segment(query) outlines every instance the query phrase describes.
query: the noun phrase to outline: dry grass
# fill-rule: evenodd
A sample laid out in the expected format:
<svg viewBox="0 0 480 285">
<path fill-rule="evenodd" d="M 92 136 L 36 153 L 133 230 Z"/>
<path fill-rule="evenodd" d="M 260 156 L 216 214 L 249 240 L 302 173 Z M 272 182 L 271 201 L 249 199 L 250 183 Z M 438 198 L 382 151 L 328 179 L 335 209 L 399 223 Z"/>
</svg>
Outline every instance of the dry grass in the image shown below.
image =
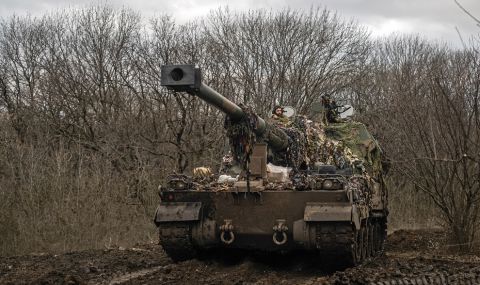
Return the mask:
<svg viewBox="0 0 480 285">
<path fill-rule="evenodd" d="M 104 157 L 75 146 L 68 149 L 59 144 L 52 150 L 52 146 L 32 146 L 15 143 L 1 148 L 0 153 L 1 160 L 0 217 L 1 256 L 45 252 L 62 252 L 90 248 L 101 248 L 115 246 L 127 246 L 156 240 L 156 231 L 152 219 L 158 199 L 156 191 L 160 176 L 154 167 L 145 166 L 129 171 L 120 172 Z M 390 229 L 437 227 L 434 207 L 424 195 L 407 188 L 397 189 L 390 185 Z"/>
<path fill-rule="evenodd" d="M 38 252 L 62 252 L 87 248 L 100 248 L 117 245 L 124 246 L 156 240 L 155 229 L 152 219 L 158 199 L 156 191 L 159 180 L 154 170 L 145 166 L 129 171 L 118 172 L 106 158 L 94 153 L 90 153 L 79 147 L 63 148 L 61 144 L 54 146 L 34 146 L 15 143 L 0 147 L 0 204 L 0 256 Z"/>
<path fill-rule="evenodd" d="M 434 205 L 424 192 L 416 191 L 412 187 L 397 188 L 390 186 L 389 191 L 389 208 L 390 212 L 389 217 L 389 232 L 401 229 L 424 229 L 437 228 L 441 227 L 441 221 L 438 210 L 436 209 Z"/>
</svg>

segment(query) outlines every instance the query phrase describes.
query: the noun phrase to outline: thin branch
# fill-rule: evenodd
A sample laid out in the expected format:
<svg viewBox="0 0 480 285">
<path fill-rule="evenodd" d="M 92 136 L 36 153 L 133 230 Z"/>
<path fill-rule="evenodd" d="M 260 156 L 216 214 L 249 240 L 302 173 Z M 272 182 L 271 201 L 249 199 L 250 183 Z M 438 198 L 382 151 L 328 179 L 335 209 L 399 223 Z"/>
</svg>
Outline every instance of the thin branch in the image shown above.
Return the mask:
<svg viewBox="0 0 480 285">
<path fill-rule="evenodd" d="M 457 26 L 455 26 L 455 30 L 456 30 L 461 42 L 464 49 L 467 49 L 467 46 Z"/>
<path fill-rule="evenodd" d="M 475 21 L 477 22 L 477 26 L 479 26 L 480 28 L 480 20 L 478 19 L 474 16 L 467 10 L 456 0 L 453 1 L 458 5 L 461 10 L 462 10 L 471 18 Z"/>
</svg>

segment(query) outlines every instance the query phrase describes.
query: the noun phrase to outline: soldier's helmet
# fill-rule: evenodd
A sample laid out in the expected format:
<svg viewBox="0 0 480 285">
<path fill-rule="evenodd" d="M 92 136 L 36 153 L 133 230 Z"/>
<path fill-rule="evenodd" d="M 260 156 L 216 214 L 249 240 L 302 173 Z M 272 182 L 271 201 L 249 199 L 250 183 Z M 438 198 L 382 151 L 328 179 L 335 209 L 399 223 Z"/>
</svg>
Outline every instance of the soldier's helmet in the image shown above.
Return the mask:
<svg viewBox="0 0 480 285">
<path fill-rule="evenodd" d="M 222 161 L 223 164 L 232 164 L 233 160 L 233 157 L 230 152 L 229 153 L 223 156 Z"/>
</svg>

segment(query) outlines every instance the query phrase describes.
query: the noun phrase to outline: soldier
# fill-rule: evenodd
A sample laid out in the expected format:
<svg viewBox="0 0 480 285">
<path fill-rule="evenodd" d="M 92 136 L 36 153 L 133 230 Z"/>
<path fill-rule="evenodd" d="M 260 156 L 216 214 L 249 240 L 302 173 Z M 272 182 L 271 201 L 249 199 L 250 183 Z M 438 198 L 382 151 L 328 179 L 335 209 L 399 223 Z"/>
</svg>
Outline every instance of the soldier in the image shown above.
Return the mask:
<svg viewBox="0 0 480 285">
<path fill-rule="evenodd" d="M 221 162 L 219 173 L 224 174 L 228 173 L 229 171 L 233 166 L 234 159 L 230 151 L 228 153 L 224 155 L 222 159 L 222 164 Z"/>
<path fill-rule="evenodd" d="M 271 121 L 275 124 L 283 126 L 288 126 L 290 122 L 289 118 L 284 115 L 285 111 L 283 107 L 279 105 L 278 105 L 274 107 L 272 111 Z"/>
<path fill-rule="evenodd" d="M 234 158 L 230 151 L 225 155 L 223 156 L 221 165 L 220 166 L 219 173 L 225 175 L 229 175 L 234 177 L 240 174 L 241 170 L 242 170 L 240 166 L 234 162 Z"/>
<path fill-rule="evenodd" d="M 339 117 L 339 115 L 338 108 L 343 106 L 341 106 L 337 105 L 336 101 L 331 99 L 329 95 L 326 95 L 322 96 L 322 103 L 324 107 L 326 112 L 325 114 L 326 122 L 329 123 L 337 123 L 341 121 Z"/>
</svg>

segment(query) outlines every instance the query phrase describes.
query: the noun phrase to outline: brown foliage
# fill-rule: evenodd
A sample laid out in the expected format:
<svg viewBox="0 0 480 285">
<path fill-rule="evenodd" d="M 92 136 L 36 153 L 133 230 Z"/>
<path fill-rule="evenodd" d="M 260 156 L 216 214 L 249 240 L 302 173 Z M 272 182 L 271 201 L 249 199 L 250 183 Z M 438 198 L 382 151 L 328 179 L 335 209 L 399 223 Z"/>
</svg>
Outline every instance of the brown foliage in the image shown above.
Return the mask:
<svg viewBox="0 0 480 285">
<path fill-rule="evenodd" d="M 469 249 L 476 235 L 480 219 L 480 122 L 479 117 L 480 57 L 475 47 L 461 51 L 453 51 L 426 42 L 416 37 L 395 38 L 379 44 L 377 54 L 373 56 L 369 80 L 373 81 L 373 85 L 364 84 L 361 88 L 364 111 L 363 115 L 381 136 L 396 171 L 410 184 L 427 194 L 440 211 L 444 223 L 451 231 L 453 239 L 465 249 Z"/>
<path fill-rule="evenodd" d="M 275 104 L 295 106 L 302 114 L 324 94 L 351 99 L 361 120 L 368 123 L 391 158 L 394 166 L 390 180 L 395 192 L 391 201 L 399 201 L 393 208 L 407 215 L 410 208 L 401 205 L 417 199 L 401 199 L 402 195 L 423 191 L 439 209 L 445 222 L 459 243 L 470 245 L 478 227 L 480 198 L 479 182 L 480 134 L 478 96 L 480 82 L 478 45 L 462 51 L 453 51 L 414 37 L 396 38 L 371 43 L 364 29 L 351 22 L 347 22 L 326 10 L 313 9 L 304 13 L 288 10 L 279 12 L 255 11 L 234 14 L 227 9 L 214 11 L 205 19 L 178 26 L 168 15 L 152 19 L 148 27 L 143 27 L 140 15 L 128 9 L 116 10 L 108 6 L 93 6 L 86 9 L 63 11 L 37 18 L 14 17 L 0 21 L 0 237 L 2 241 L 0 255 L 47 250 L 64 250 L 154 239 L 154 226 L 150 222 L 156 202 L 156 187 L 170 171 L 190 171 L 197 166 L 217 167 L 222 153 L 227 147 L 223 129 L 224 116 L 219 111 L 189 95 L 171 94 L 160 86 L 160 67 L 164 64 L 184 63 L 199 64 L 205 72 L 202 76 L 207 83 L 233 101 L 250 105 L 261 115 L 266 115 Z"/>
<path fill-rule="evenodd" d="M 202 66 L 206 82 L 233 100 L 254 105 L 259 113 L 264 114 L 276 103 L 293 105 L 303 110 L 321 94 L 341 92 L 356 76 L 366 53 L 368 43 L 365 32 L 327 11 L 318 10 L 302 13 L 287 10 L 277 13 L 262 11 L 234 14 L 226 10 L 214 11 L 206 21 L 178 25 L 166 15 L 153 19 L 147 28 L 142 27 L 140 16 L 129 9 L 117 10 L 101 5 L 83 9 L 62 11 L 36 18 L 16 16 L 0 21 L 0 194 L 1 200 L 0 237 L 3 241 L 0 255 L 49 250 L 60 251 L 116 243 L 144 241 L 153 238 L 154 226 L 150 222 L 156 202 L 156 187 L 170 171 L 189 171 L 199 165 L 218 166 L 222 151 L 227 148 L 223 128 L 223 116 L 219 111 L 188 95 L 170 94 L 159 86 L 161 65 L 171 63 L 194 63 Z"/>
</svg>

